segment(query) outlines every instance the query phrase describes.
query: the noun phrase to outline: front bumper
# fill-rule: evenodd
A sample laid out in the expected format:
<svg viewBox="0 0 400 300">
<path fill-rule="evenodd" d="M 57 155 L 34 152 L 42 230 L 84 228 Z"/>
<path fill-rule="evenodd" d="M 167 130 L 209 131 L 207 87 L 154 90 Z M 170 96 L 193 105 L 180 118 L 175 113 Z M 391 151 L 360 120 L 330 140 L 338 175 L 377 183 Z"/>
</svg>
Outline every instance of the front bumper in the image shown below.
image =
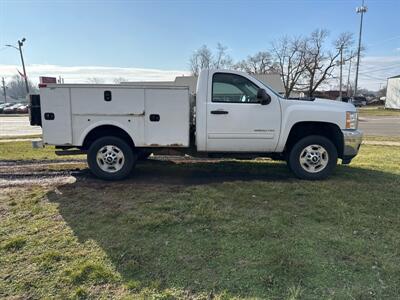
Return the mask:
<svg viewBox="0 0 400 300">
<path fill-rule="evenodd" d="M 349 164 L 353 158 L 357 155 L 362 142 L 363 132 L 359 130 L 342 130 L 344 141 L 344 146 L 343 150 L 342 163 L 345 164 Z"/>
</svg>

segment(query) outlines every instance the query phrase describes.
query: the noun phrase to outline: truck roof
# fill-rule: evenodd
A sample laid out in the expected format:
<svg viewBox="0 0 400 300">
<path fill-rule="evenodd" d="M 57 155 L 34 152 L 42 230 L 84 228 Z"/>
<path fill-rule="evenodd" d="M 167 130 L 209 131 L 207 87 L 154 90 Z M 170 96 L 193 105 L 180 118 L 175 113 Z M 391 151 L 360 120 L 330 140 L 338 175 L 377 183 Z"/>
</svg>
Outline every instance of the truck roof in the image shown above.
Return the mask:
<svg viewBox="0 0 400 300">
<path fill-rule="evenodd" d="M 117 88 L 140 89 L 174 89 L 172 90 L 181 89 L 185 89 L 189 90 L 188 86 L 163 85 L 159 84 L 150 84 L 152 85 L 146 84 L 92 84 L 67 84 L 47 83 L 49 84 L 44 84 L 40 87 L 43 88 Z"/>
</svg>

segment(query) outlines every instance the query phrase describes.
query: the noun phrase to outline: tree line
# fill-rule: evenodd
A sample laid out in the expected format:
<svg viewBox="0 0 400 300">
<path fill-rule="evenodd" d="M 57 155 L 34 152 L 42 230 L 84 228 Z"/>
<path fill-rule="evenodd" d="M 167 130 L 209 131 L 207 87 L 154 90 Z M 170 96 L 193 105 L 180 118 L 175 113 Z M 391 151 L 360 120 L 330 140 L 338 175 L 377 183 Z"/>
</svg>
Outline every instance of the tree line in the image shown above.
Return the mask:
<svg viewBox="0 0 400 300">
<path fill-rule="evenodd" d="M 25 81 L 23 77 L 19 75 L 14 75 L 8 83 L 6 84 L 5 89 L 7 97 L 9 97 L 15 99 L 23 99 L 27 97 L 26 86 Z M 31 94 L 32 93 L 36 93 L 38 92 L 38 88 L 29 80 L 28 81 L 28 86 Z M 4 90 L 2 85 L 0 83 L 0 93 L 1 97 L 0 98 L 0 102 L 4 102 Z"/>
<path fill-rule="evenodd" d="M 246 72 L 250 74 L 267 74 L 278 73 L 282 80 L 285 92 L 285 97 L 289 97 L 293 91 L 302 92 L 311 98 L 319 87 L 333 77 L 334 70 L 339 65 L 351 60 L 355 55 L 353 34 L 348 32 L 344 32 L 332 40 L 329 37 L 329 32 L 324 29 L 316 29 L 307 36 L 301 36 L 293 37 L 285 36 L 271 43 L 269 49 L 257 52 L 253 55 L 250 55 L 246 58 L 235 62 L 227 52 L 227 47 L 218 42 L 215 52 L 205 45 L 194 51 L 189 61 L 191 71 L 193 75 L 197 76 L 202 69 L 214 68 L 219 69 L 233 69 Z"/>
</svg>

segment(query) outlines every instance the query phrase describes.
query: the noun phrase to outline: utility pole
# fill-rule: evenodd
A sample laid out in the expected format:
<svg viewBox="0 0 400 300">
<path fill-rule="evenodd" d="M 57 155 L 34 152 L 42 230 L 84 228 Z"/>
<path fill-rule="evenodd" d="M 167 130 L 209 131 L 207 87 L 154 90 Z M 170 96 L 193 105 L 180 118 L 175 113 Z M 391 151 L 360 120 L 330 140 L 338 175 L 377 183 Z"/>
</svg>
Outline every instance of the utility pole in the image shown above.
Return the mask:
<svg viewBox="0 0 400 300">
<path fill-rule="evenodd" d="M 2 86 L 4 98 L 4 103 L 7 103 L 6 92 L 5 80 L 3 76 L 2 78 Z"/>
<path fill-rule="evenodd" d="M 357 92 L 358 85 L 358 81 L 359 65 L 360 61 L 361 45 L 362 32 L 363 20 L 363 16 L 367 11 L 367 6 L 364 5 L 364 0 L 362 0 L 362 6 L 356 8 L 356 12 L 361 14 L 360 23 L 359 37 L 358 46 L 357 58 L 356 71 L 355 83 L 354 92 L 354 96 L 356 96 Z"/>
<path fill-rule="evenodd" d="M 346 94 L 348 98 L 350 95 L 350 79 L 351 69 L 353 54 L 353 52 L 351 52 L 350 55 L 349 65 L 348 74 L 347 83 Z"/>
<path fill-rule="evenodd" d="M 22 50 L 23 43 L 27 40 L 24 38 L 20 39 L 22 40 L 18 40 L 18 48 L 12 45 L 5 45 L 5 46 L 14 48 L 19 51 L 21 59 L 21 61 L 23 69 L 24 76 L 26 89 L 27 94 L 29 94 L 29 88 L 27 76 L 25 66 Z"/>
<path fill-rule="evenodd" d="M 24 43 L 26 39 L 24 38 L 20 41 L 19 39 L 18 41 L 18 45 L 21 58 L 22 66 L 23 66 L 23 70 L 25 82 L 27 94 L 29 94 L 29 88 L 27 76 L 25 66 L 22 50 L 23 43 Z"/>
</svg>

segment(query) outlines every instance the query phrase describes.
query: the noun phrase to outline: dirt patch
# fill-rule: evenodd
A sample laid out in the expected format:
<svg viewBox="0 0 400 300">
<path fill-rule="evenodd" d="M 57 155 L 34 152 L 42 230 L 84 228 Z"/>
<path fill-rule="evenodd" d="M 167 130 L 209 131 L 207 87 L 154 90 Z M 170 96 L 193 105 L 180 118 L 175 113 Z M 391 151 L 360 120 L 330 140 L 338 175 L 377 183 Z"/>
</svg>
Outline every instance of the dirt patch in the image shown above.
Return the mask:
<svg viewBox="0 0 400 300">
<path fill-rule="evenodd" d="M 17 160 L 13 161 L 0 161 L 0 188 L 13 187 L 17 186 L 38 185 L 46 186 L 67 183 L 72 183 L 76 181 L 75 177 L 84 173 L 80 168 L 85 167 L 83 160 L 61 161 L 49 161 L 45 160 L 39 161 L 32 161 Z"/>
<path fill-rule="evenodd" d="M 0 170 L 1 172 L 2 168 L 1 170 L 2 167 L 13 166 L 31 166 L 55 164 L 60 164 L 79 163 L 83 163 L 87 161 L 83 159 L 73 159 L 63 160 L 59 159 L 55 160 L 45 159 L 47 160 L 6 160 L 0 161 Z"/>
<path fill-rule="evenodd" d="M 61 184 L 73 183 L 77 180 L 73 177 L 69 176 L 42 176 L 38 177 L 15 178 L 0 179 L 0 188 L 9 187 L 13 187 L 34 185 L 49 186 Z"/>
</svg>

